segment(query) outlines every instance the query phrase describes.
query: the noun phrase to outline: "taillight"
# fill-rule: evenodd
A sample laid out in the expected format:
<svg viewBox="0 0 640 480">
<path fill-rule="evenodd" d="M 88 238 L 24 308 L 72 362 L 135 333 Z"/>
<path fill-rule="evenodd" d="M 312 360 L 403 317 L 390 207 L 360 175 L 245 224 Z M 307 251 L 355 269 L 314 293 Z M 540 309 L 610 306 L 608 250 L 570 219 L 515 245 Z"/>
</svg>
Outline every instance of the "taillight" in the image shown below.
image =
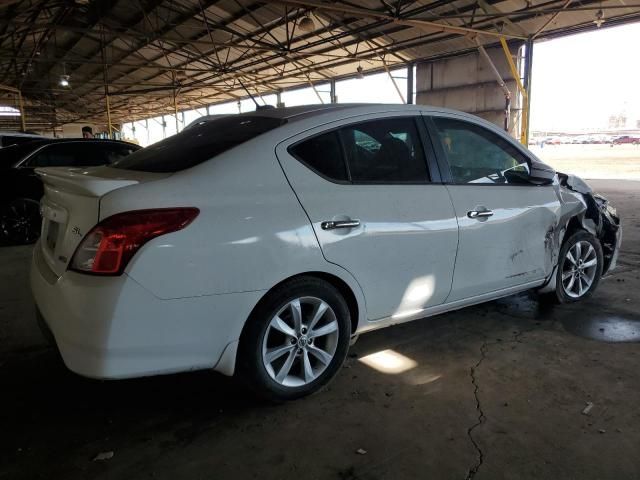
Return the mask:
<svg viewBox="0 0 640 480">
<path fill-rule="evenodd" d="M 120 275 L 124 270 L 131 259 L 142 245 L 156 237 L 183 229 L 193 221 L 199 213 L 199 208 L 166 208 L 162 209 L 141 210 L 119 213 L 107 218 L 96 225 L 85 237 L 77 248 L 70 263 L 69 269 L 80 272 L 101 275 Z"/>
</svg>

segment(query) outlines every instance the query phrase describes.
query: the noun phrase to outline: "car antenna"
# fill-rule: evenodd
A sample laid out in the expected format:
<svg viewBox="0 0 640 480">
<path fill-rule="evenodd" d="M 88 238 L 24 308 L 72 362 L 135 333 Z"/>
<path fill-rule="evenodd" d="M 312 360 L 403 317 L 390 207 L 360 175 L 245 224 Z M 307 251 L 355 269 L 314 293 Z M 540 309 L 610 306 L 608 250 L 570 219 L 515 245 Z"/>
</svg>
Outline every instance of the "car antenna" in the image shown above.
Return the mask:
<svg viewBox="0 0 640 480">
<path fill-rule="evenodd" d="M 256 107 L 256 111 L 276 108 L 272 105 L 259 105 L 255 98 L 254 97 L 239 78 L 238 77 L 238 81 L 242 87 L 254 103 Z"/>
<path fill-rule="evenodd" d="M 260 106 L 254 97 L 250 92 L 239 78 L 238 77 L 238 81 L 242 87 L 254 103 L 256 105 L 256 109 L 260 109 Z"/>
</svg>

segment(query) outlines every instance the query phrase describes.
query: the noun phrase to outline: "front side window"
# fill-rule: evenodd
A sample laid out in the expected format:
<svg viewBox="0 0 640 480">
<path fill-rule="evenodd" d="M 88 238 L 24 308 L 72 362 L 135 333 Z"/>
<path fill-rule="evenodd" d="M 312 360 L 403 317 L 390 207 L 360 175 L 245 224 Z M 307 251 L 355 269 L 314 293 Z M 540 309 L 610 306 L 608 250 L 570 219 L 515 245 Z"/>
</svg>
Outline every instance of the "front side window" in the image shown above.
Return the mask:
<svg viewBox="0 0 640 480">
<path fill-rule="evenodd" d="M 427 183 L 429 179 L 425 158 L 414 118 L 392 118 L 365 122 L 341 128 L 339 132 L 343 143 L 347 162 L 352 181 L 356 183 Z"/>
<path fill-rule="evenodd" d="M 433 121 L 451 171 L 453 182 L 458 184 L 477 183 L 500 184 L 528 183 L 529 173 L 529 165 L 525 156 L 513 145 L 509 141 L 485 128 L 469 122 L 441 117 L 434 117 Z"/>
</svg>

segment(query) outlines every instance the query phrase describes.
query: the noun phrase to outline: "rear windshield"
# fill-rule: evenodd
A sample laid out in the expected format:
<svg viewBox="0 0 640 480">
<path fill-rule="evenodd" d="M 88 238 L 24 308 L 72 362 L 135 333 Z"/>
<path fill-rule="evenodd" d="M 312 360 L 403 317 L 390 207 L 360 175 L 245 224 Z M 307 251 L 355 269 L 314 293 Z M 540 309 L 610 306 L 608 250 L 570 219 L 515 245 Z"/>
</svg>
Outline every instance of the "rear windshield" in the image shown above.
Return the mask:
<svg viewBox="0 0 640 480">
<path fill-rule="evenodd" d="M 231 115 L 206 121 L 201 124 L 195 125 L 177 134 L 134 153 L 114 163 L 109 166 L 116 168 L 149 172 L 168 173 L 184 170 L 204 162 L 236 146 L 260 135 L 285 123 L 284 119 L 257 116 Z"/>
</svg>

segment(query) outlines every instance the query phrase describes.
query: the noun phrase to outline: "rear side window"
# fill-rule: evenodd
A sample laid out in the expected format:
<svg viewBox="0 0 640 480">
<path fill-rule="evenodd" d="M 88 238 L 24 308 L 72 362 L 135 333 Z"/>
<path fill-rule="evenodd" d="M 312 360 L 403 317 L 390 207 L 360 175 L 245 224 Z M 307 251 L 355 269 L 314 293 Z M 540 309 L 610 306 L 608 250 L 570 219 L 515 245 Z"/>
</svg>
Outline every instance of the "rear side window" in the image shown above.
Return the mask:
<svg viewBox="0 0 640 480">
<path fill-rule="evenodd" d="M 345 148 L 347 162 L 353 182 L 374 183 L 424 183 L 429 181 L 429 176 L 420 138 L 413 118 L 394 118 L 390 119 L 378 120 L 358 124 L 340 129 L 340 135 Z"/>
<path fill-rule="evenodd" d="M 290 147 L 289 152 L 300 161 L 329 180 L 341 182 L 345 181 L 357 184 L 386 183 L 427 183 L 430 179 L 422 145 L 414 117 L 373 120 L 351 125 L 316 136 Z"/>
<path fill-rule="evenodd" d="M 290 149 L 290 153 L 295 157 L 317 173 L 334 181 L 348 181 L 348 177 L 337 130 L 317 136 L 296 145 Z"/>
<path fill-rule="evenodd" d="M 229 115 L 195 125 L 162 141 L 140 150 L 110 165 L 115 168 L 162 173 L 170 173 L 190 168 L 206 161 L 230 149 L 256 137 L 285 123 L 284 119 L 257 116 Z"/>
</svg>

